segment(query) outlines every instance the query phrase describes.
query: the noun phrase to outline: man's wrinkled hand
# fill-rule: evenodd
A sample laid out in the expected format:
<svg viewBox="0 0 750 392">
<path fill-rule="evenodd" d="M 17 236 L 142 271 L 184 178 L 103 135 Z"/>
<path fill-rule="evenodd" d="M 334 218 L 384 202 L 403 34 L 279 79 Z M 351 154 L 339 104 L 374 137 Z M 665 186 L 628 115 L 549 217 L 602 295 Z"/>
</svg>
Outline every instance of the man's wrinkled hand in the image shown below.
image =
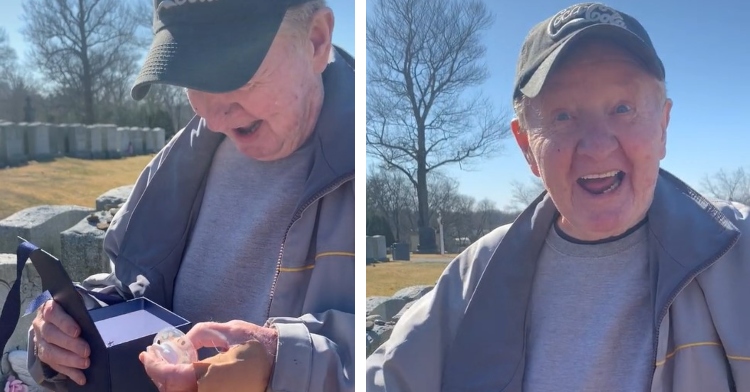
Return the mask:
<svg viewBox="0 0 750 392">
<path fill-rule="evenodd" d="M 71 316 L 67 314 L 59 304 L 53 300 L 48 300 L 41 306 L 32 322 L 32 326 L 34 333 L 34 345 L 35 353 L 39 360 L 59 373 L 68 377 L 81 386 L 87 381 L 81 369 L 87 369 L 90 364 L 89 356 L 91 352 L 90 346 L 80 337 L 81 329 Z"/>
<path fill-rule="evenodd" d="M 153 347 L 149 347 L 145 352 L 140 353 L 139 359 L 143 364 L 146 372 L 160 392 L 198 392 L 197 377 L 192 364 L 182 364 L 174 365 L 167 362 L 160 358 L 154 351 Z"/>
<path fill-rule="evenodd" d="M 264 392 L 269 382 L 275 360 L 278 338 L 277 330 L 238 320 L 225 323 L 206 322 L 197 324 L 187 333 L 187 337 L 196 349 L 207 348 L 217 348 L 217 355 L 192 364 L 173 365 L 160 358 L 154 351 L 153 347 L 149 347 L 146 352 L 141 353 L 139 358 L 144 365 L 147 373 L 160 392 L 233 391 L 240 387 L 242 391 L 255 392 Z"/>
<path fill-rule="evenodd" d="M 276 329 L 259 326 L 254 324 L 239 320 L 235 320 L 224 323 L 206 322 L 196 324 L 186 335 L 197 349 L 208 347 L 226 350 L 235 345 L 244 343 L 252 340 L 256 340 L 261 343 L 268 353 L 270 357 L 275 358 L 277 349 L 278 335 Z"/>
</svg>

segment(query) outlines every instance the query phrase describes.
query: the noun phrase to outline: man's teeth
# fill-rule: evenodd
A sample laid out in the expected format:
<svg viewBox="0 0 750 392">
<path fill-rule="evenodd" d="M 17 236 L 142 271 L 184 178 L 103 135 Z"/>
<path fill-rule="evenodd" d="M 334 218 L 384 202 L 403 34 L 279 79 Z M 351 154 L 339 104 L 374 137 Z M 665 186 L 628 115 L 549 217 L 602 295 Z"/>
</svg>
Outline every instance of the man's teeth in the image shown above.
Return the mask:
<svg viewBox="0 0 750 392">
<path fill-rule="evenodd" d="M 610 187 L 603 191 L 602 190 L 602 194 L 607 193 L 614 190 L 615 189 L 620 185 L 620 181 L 618 180 L 619 181 L 615 181 Z"/>
<path fill-rule="evenodd" d="M 239 133 L 243 135 L 247 135 L 252 133 L 258 129 L 262 121 L 256 121 L 248 127 L 244 128 L 239 128 L 237 129 Z"/>
<path fill-rule="evenodd" d="M 607 173 L 596 174 L 592 174 L 580 177 L 583 179 L 592 179 L 605 178 L 612 177 L 618 174 L 619 171 L 615 170 L 616 171 L 605 172 Z"/>
</svg>

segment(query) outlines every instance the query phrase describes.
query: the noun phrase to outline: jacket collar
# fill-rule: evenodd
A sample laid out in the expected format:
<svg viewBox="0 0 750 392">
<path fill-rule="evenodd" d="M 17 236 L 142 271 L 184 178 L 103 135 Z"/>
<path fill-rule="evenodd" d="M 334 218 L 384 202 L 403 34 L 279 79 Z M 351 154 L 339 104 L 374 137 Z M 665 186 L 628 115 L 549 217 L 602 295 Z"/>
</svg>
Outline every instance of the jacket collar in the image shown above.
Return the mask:
<svg viewBox="0 0 750 392">
<path fill-rule="evenodd" d="M 305 192 L 297 207 L 313 199 L 329 186 L 354 175 L 355 157 L 355 113 L 354 60 L 341 49 L 336 48 L 336 60 L 329 65 L 323 74 L 324 92 L 324 100 L 312 138 L 311 142 L 315 144 L 315 151 L 311 173 L 308 177 L 305 188 Z"/>
<path fill-rule="evenodd" d="M 545 191 L 512 224 L 492 255 L 472 295 L 444 365 L 443 391 L 496 390 L 512 391 L 521 390 L 525 363 L 525 341 L 532 284 L 538 258 L 547 234 L 558 211 Z M 654 326 L 656 331 L 672 300 L 693 277 L 713 263 L 733 245 L 739 236 L 739 231 L 718 209 L 691 188 L 666 171 L 661 169 L 649 212 L 649 258 L 651 265 L 652 289 L 655 313 Z"/>
</svg>

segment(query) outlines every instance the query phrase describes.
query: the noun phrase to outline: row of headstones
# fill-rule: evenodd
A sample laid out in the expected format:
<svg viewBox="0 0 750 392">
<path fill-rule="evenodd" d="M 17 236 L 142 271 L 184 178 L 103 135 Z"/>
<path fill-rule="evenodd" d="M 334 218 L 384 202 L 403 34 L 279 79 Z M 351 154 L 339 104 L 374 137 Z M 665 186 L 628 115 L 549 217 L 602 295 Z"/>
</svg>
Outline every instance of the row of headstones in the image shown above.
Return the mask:
<svg viewBox="0 0 750 392">
<path fill-rule="evenodd" d="M 157 152 L 165 146 L 165 130 L 160 128 L 124 127 L 108 124 L 97 124 L 91 125 L 71 124 L 24 123 L 0 122 L 0 167 L 22 165 L 29 161 L 46 161 L 63 156 L 85 159 L 115 159 L 127 156 L 141 155 Z"/>
<path fill-rule="evenodd" d="M 405 287 L 397 292 L 391 297 L 381 296 L 373 296 L 367 298 L 366 312 L 367 320 L 367 337 L 366 354 L 368 357 L 378 348 L 389 339 L 392 331 L 397 322 L 403 315 L 414 303 L 432 290 L 434 286 L 426 285 Z"/>
<path fill-rule="evenodd" d="M 59 259 L 73 281 L 79 282 L 83 279 L 94 274 L 110 272 L 111 267 L 103 246 L 104 235 L 114 215 L 132 191 L 133 186 L 129 185 L 110 190 L 97 198 L 94 208 L 68 205 L 56 206 L 47 205 L 31 207 L 18 212 L 0 221 L 0 304 L 4 303 L 9 290 L 16 278 L 16 250 L 19 236 L 33 243 Z M 22 374 L 11 365 L 12 354 L 25 358 L 25 353 L 17 353 L 26 349 L 27 334 L 33 315 L 23 316 L 5 347 L 1 347 L 3 356 L 0 362 L 0 380 L 8 376 L 12 367 L 16 376 Z M 41 279 L 30 261 L 27 261 L 22 277 L 21 286 L 22 312 L 28 305 L 42 290 Z"/>
</svg>

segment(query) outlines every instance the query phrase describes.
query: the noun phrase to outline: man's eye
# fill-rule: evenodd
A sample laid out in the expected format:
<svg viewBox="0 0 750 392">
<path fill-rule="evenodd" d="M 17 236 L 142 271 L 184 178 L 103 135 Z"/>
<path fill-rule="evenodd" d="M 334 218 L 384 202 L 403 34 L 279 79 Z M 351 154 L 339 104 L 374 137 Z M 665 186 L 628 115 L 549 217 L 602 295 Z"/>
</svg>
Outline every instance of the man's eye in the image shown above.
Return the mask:
<svg viewBox="0 0 750 392">
<path fill-rule="evenodd" d="M 631 108 L 627 105 L 621 104 L 623 105 L 618 105 L 615 110 L 615 112 L 619 114 L 631 112 Z"/>
<path fill-rule="evenodd" d="M 558 113 L 555 118 L 556 121 L 566 121 L 570 119 L 570 118 L 569 114 L 565 112 L 560 112 L 562 113 Z"/>
</svg>

